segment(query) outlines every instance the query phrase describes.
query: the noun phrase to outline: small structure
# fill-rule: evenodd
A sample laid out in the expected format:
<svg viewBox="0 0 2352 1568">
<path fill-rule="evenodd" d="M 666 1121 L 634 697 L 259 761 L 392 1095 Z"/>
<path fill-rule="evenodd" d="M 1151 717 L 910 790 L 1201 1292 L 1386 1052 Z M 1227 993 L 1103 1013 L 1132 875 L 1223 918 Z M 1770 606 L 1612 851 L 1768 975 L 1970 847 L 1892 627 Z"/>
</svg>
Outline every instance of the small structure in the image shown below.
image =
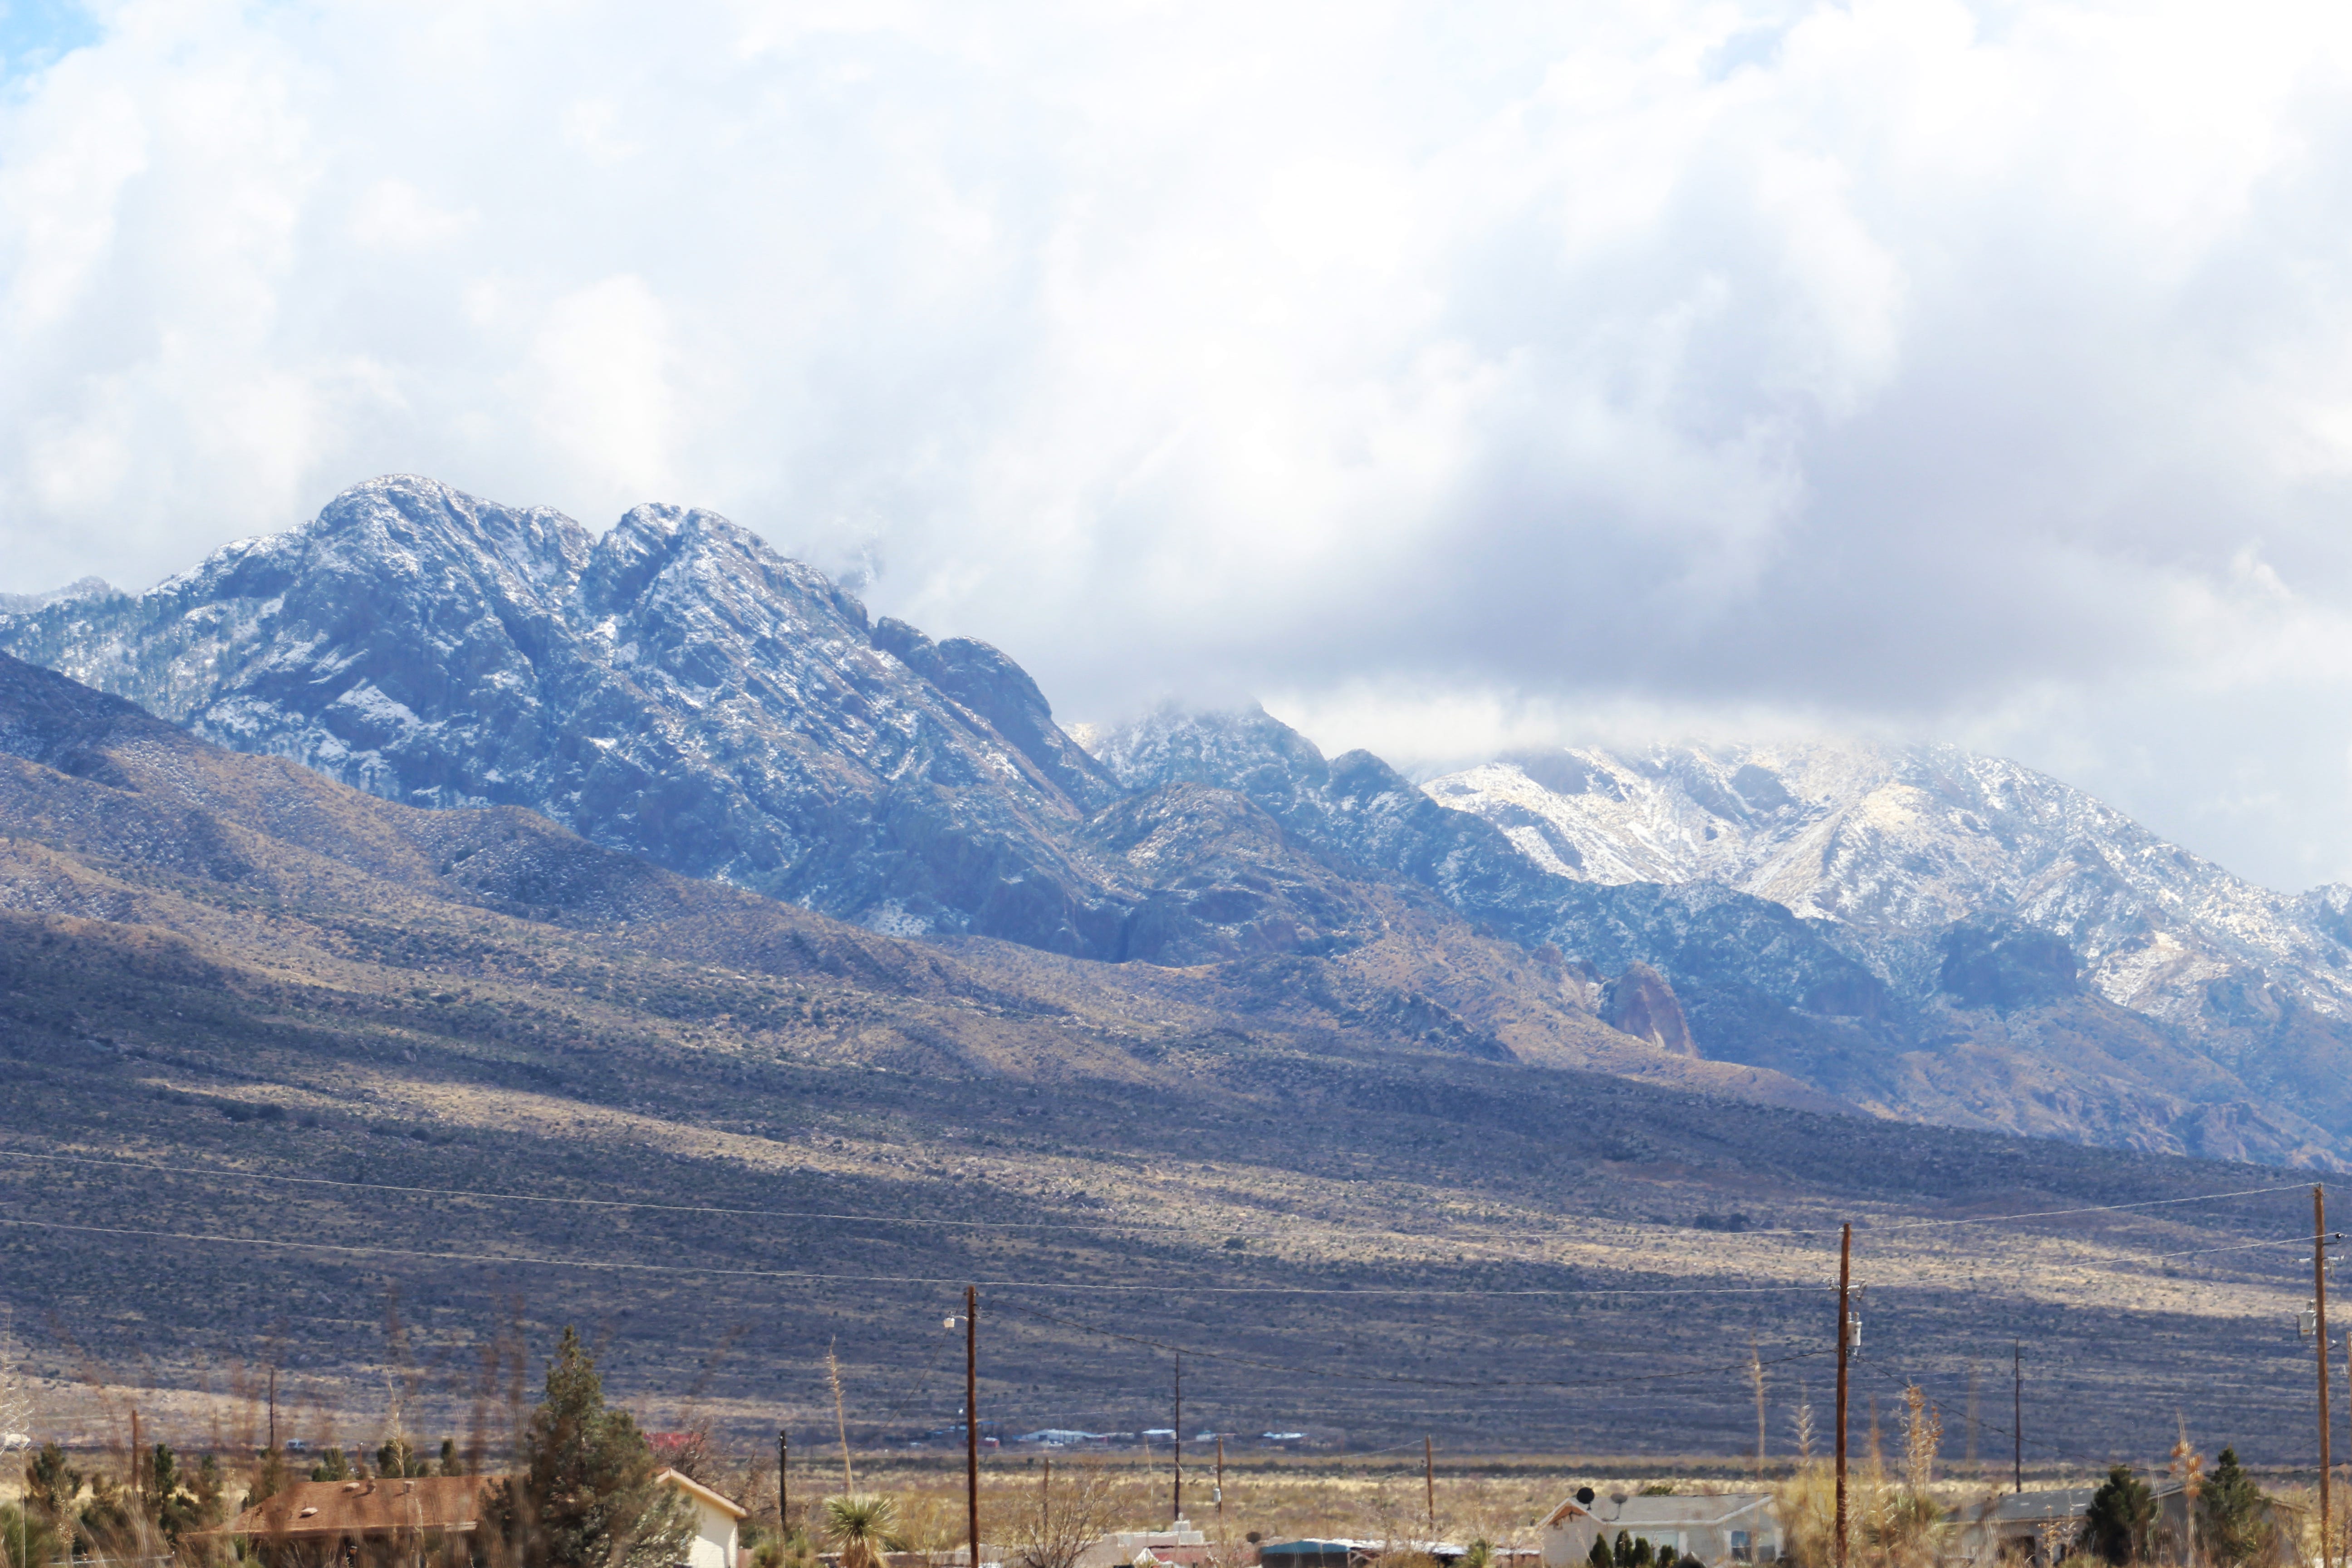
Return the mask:
<svg viewBox="0 0 2352 1568">
<path fill-rule="evenodd" d="M 247 1510 L 213 1534 L 241 1539 L 274 1568 L 315 1568 L 346 1563 L 403 1568 L 441 1564 L 462 1565 L 471 1563 L 487 1477 L 420 1478 L 297 1483 Z"/>
<path fill-rule="evenodd" d="M 1953 1554 L 1973 1564 L 1990 1564 L 2004 1558 L 2023 1564 L 2044 1565 L 2071 1552 L 2095 1489 L 2090 1486 L 2001 1494 L 1960 1509 Z"/>
<path fill-rule="evenodd" d="M 1213 1552 L 1203 1532 L 1194 1527 L 1188 1519 L 1179 1518 L 1168 1529 L 1114 1531 L 1094 1543 L 1078 1558 L 1075 1568 L 1130 1568 L 1146 1561 L 1193 1568 L 1210 1562 Z"/>
<path fill-rule="evenodd" d="M 737 1568 L 740 1552 L 740 1523 L 751 1511 L 706 1486 L 673 1469 L 665 1469 L 656 1478 L 656 1483 L 675 1489 L 686 1497 L 694 1511 L 695 1531 L 684 1560 L 687 1568 Z"/>
<path fill-rule="evenodd" d="M 2084 1487 L 2000 1494 L 1958 1510 L 1953 1552 L 1947 1555 L 1983 1568 L 2003 1562 L 2032 1568 L 2052 1568 L 2057 1560 L 2074 1553 L 2096 1487 Z M 2157 1477 L 2147 1480 L 2157 1510 L 2155 1528 L 2158 1553 L 2168 1558 L 2184 1555 L 2189 1530 L 2189 1500 L 2180 1480 Z M 2259 1509 L 2263 1530 L 2268 1538 L 2254 1561 L 2275 1564 L 2292 1564 L 2302 1561 L 2292 1507 L 2266 1498 Z"/>
<path fill-rule="evenodd" d="M 1544 1518 L 1539 1528 L 1543 1568 L 1584 1568 L 1596 1538 L 1613 1540 L 1619 1533 L 1650 1543 L 1654 1552 L 1692 1556 L 1710 1568 L 1773 1563 L 1780 1554 L 1781 1534 L 1772 1495 L 1758 1492 L 1687 1495 L 1599 1496 L 1588 1486 Z"/>
<path fill-rule="evenodd" d="M 1442 1564 L 1454 1564 L 1468 1554 L 1465 1543 L 1438 1540 L 1378 1540 L 1353 1538 L 1311 1538 L 1260 1544 L 1255 1557 L 1259 1568 L 1366 1568 L 1389 1552 L 1428 1557 Z M 1518 1568 L 1533 1568 L 1537 1554 L 1533 1549 L 1491 1548 L 1491 1561 Z"/>
</svg>

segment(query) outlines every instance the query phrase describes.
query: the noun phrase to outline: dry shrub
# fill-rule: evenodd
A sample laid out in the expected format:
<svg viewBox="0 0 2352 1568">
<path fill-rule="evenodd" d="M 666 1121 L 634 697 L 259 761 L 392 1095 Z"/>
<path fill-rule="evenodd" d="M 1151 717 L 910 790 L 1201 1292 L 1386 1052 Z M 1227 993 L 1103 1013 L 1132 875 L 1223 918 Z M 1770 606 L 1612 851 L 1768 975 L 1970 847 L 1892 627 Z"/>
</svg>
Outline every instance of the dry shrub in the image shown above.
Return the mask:
<svg viewBox="0 0 2352 1568">
<path fill-rule="evenodd" d="M 1774 1490 L 1785 1553 L 1800 1568 L 1829 1568 L 1835 1563 L 1835 1479 L 1833 1467 L 1827 1462 L 1802 1463 Z"/>
<path fill-rule="evenodd" d="M 1141 1500 L 1135 1478 L 1112 1468 L 1098 1456 L 1089 1456 L 1056 1466 L 1048 1459 L 1034 1482 L 1015 1494 L 1012 1525 L 1006 1534 L 1011 1560 L 1027 1568 L 1072 1568 L 1081 1555 L 1112 1531 Z"/>
</svg>

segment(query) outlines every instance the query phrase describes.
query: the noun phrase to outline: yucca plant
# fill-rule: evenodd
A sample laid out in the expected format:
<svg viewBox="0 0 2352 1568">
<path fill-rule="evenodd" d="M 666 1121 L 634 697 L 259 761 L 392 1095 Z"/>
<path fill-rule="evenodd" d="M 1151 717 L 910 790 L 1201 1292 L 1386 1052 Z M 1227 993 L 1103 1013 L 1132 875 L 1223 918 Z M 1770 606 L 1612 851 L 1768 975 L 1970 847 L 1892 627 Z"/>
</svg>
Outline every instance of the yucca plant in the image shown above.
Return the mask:
<svg viewBox="0 0 2352 1568">
<path fill-rule="evenodd" d="M 906 1549 L 897 1533 L 898 1509 L 894 1500 L 884 1494 L 861 1492 L 827 1497 L 823 1505 L 825 1537 L 839 1547 L 843 1568 L 887 1568 L 884 1553 Z"/>
</svg>

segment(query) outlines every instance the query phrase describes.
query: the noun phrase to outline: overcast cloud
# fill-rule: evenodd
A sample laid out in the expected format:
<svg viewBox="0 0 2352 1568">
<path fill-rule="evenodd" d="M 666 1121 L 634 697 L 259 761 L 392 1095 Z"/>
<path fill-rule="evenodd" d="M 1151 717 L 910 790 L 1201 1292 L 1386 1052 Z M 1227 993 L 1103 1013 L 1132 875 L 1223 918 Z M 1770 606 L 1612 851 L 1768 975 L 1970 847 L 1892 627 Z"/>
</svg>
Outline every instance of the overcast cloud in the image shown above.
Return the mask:
<svg viewBox="0 0 2352 1568">
<path fill-rule="evenodd" d="M 1066 720 L 1112 719 L 1158 696 L 1259 697 L 1319 740 L 1427 765 L 1544 740 L 1859 730 L 1959 740 L 2060 773 L 2249 876 L 2294 888 L 2352 869 L 2352 22 L 2340 5 L 1856 3 L 1024 6 L 167 3 L 102 5 L 4 68 L 0 121 L 0 590 L 36 590 L 91 572 L 142 587 L 230 538 L 285 528 L 360 478 L 419 470 L 503 500 L 558 505 L 596 529 L 647 498 L 712 506 L 834 571 L 862 571 L 876 608 L 1001 644 L 1036 672 Z"/>
</svg>

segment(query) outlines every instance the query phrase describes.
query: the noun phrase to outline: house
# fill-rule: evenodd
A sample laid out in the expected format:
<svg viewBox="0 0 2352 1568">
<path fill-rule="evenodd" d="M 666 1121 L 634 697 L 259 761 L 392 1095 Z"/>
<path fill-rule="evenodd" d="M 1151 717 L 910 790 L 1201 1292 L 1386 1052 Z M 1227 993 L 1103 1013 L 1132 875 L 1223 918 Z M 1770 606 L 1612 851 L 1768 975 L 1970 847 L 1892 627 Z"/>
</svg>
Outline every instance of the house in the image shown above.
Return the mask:
<svg viewBox="0 0 2352 1568">
<path fill-rule="evenodd" d="M 1958 1509 L 1953 1554 L 1973 1564 L 1989 1564 L 2004 1557 L 2021 1563 L 2046 1564 L 2071 1549 L 2095 1489 L 2084 1487 L 2000 1494 Z"/>
<path fill-rule="evenodd" d="M 1389 1552 L 1427 1556 L 1443 1564 L 1453 1564 L 1467 1554 L 1468 1547 L 1462 1542 L 1431 1540 L 1384 1541 L 1352 1538 L 1311 1538 L 1260 1544 L 1256 1551 L 1257 1568 L 1365 1568 Z M 1535 1568 L 1536 1552 L 1530 1549 L 1492 1548 L 1490 1561 L 1511 1568 Z"/>
<path fill-rule="evenodd" d="M 1179 1518 L 1167 1529 L 1112 1532 L 1092 1545 L 1078 1558 L 1075 1568 L 1129 1568 L 1148 1557 L 1157 1563 L 1192 1568 L 1209 1563 L 1213 1552 L 1203 1533 L 1187 1519 Z"/>
<path fill-rule="evenodd" d="M 348 1563 L 382 1568 L 463 1568 L 481 1555 L 476 1544 L 484 1491 L 499 1477 L 477 1476 L 397 1478 L 295 1484 L 248 1509 L 213 1534 L 244 1539 L 274 1568 L 318 1568 Z M 685 1568 L 739 1568 L 739 1524 L 749 1511 L 709 1488 L 672 1470 L 665 1470 L 655 1479 L 684 1495 L 692 1510 L 696 1531 L 684 1558 Z"/>
<path fill-rule="evenodd" d="M 1588 1486 L 1554 1510 L 1540 1522 L 1539 1534 L 1544 1568 L 1580 1568 L 1589 1562 L 1594 1539 L 1625 1534 L 1634 1541 L 1647 1541 L 1654 1551 L 1686 1554 L 1713 1568 L 1775 1562 L 1780 1554 L 1781 1536 L 1772 1495 L 1761 1492 L 1685 1495 L 1599 1496 Z"/>
<path fill-rule="evenodd" d="M 2096 1489 L 2085 1487 L 1999 1494 L 1957 1510 L 1958 1530 L 1950 1556 L 1981 1567 L 2003 1561 L 2042 1568 L 2072 1552 Z M 2150 1479 L 2150 1490 L 2158 1509 L 2156 1528 L 2158 1552 L 2168 1557 L 2185 1555 L 2183 1545 L 2188 1539 L 2189 1501 L 2180 1481 Z M 2289 1506 L 2269 1500 L 2263 1506 L 2271 1541 L 2261 1561 L 2291 1564 L 2301 1561 L 2297 1531 Z"/>
<path fill-rule="evenodd" d="M 693 1510 L 695 1531 L 684 1561 L 687 1568 L 737 1568 L 740 1553 L 740 1524 L 751 1511 L 716 1491 L 673 1469 L 665 1469 L 656 1478 L 656 1483 L 683 1493 Z"/>
<path fill-rule="evenodd" d="M 350 1563 L 388 1568 L 420 1568 L 424 1565 L 470 1563 L 487 1477 L 420 1478 L 297 1483 L 247 1510 L 213 1534 L 244 1539 L 274 1568 L 323 1568 L 326 1564 Z"/>
</svg>

